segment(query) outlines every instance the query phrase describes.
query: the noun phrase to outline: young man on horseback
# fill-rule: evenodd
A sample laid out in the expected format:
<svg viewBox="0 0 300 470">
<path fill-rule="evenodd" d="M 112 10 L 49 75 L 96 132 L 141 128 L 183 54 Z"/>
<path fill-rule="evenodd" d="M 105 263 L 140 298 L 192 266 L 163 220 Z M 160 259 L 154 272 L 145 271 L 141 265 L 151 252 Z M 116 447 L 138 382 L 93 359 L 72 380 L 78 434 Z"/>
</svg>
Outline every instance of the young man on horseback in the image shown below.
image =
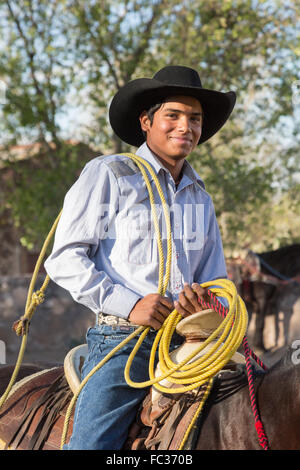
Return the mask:
<svg viewBox="0 0 300 470">
<path fill-rule="evenodd" d="M 148 381 L 148 364 L 152 345 L 156 332 L 175 307 L 183 317 L 201 310 L 200 298 L 205 298 L 207 292 L 199 285 L 205 281 L 227 277 L 221 240 L 212 201 L 200 177 L 185 159 L 197 146 L 210 138 L 225 124 L 235 104 L 234 92 L 224 93 L 202 88 L 198 73 L 189 67 L 169 66 L 159 71 L 152 79 L 138 79 L 128 83 L 115 96 L 110 107 L 110 123 L 115 133 L 126 143 L 138 147 L 136 154 L 148 162 L 158 178 L 170 210 L 172 234 L 172 257 L 170 279 L 164 296 L 157 293 L 158 267 L 157 241 L 153 233 L 149 195 L 142 173 L 136 164 L 125 155 L 112 155 L 95 158 L 87 164 L 79 178 L 66 195 L 62 215 L 57 229 L 52 253 L 45 263 L 46 271 L 55 282 L 70 292 L 74 299 L 90 308 L 96 315 L 96 325 L 87 332 L 89 353 L 82 370 L 82 379 L 116 346 L 141 325 L 152 327 L 136 354 L 132 367 L 132 380 L 139 382 Z M 74 416 L 73 435 L 66 449 L 121 449 L 140 403 L 148 390 L 128 387 L 124 377 L 124 370 L 128 357 L 138 338 L 128 343 L 91 377 L 79 395 Z M 155 182 L 150 178 L 159 214 L 160 227 L 163 227 L 162 205 L 155 189 Z M 172 339 L 171 350 L 180 345 L 181 339 L 175 334 Z M 163 236 L 163 250 L 166 257 L 166 240 Z"/>
</svg>

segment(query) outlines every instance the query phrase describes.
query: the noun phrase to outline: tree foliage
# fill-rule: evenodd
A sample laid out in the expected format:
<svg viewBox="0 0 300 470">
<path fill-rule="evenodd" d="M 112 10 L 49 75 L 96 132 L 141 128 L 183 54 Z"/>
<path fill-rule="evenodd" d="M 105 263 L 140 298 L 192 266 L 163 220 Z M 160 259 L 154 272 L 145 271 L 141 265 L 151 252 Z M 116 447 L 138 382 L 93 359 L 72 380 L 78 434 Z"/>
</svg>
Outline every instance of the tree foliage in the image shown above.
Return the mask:
<svg viewBox="0 0 300 470">
<path fill-rule="evenodd" d="M 299 204 L 299 136 L 297 122 L 299 100 L 295 99 L 299 82 L 299 13 L 296 0 L 281 2 L 274 0 L 214 0 L 207 2 L 196 0 L 47 0 L 0 0 L 0 22 L 2 45 L 0 59 L 0 78 L 8 84 L 6 102 L 2 107 L 2 144 L 8 148 L 14 143 L 39 141 L 43 146 L 43 166 L 13 163 L 15 187 L 6 193 L 6 203 L 19 227 L 23 242 L 29 246 L 40 245 L 61 205 L 63 196 L 83 165 L 85 157 L 66 142 L 71 139 L 80 140 L 95 149 L 95 154 L 131 150 L 113 134 L 108 123 L 107 112 L 109 102 L 118 89 L 131 79 L 152 75 L 167 63 L 191 66 L 199 70 L 203 86 L 223 91 L 234 90 L 237 94 L 237 104 L 231 118 L 221 131 L 191 155 L 190 160 L 205 181 L 208 190 L 213 196 L 226 250 L 230 252 L 248 244 L 254 249 L 270 248 L 299 239 L 293 227 Z M 79 125 L 70 127 L 70 109 L 74 110 Z M 285 215 L 286 230 L 279 230 L 283 210 Z"/>
</svg>

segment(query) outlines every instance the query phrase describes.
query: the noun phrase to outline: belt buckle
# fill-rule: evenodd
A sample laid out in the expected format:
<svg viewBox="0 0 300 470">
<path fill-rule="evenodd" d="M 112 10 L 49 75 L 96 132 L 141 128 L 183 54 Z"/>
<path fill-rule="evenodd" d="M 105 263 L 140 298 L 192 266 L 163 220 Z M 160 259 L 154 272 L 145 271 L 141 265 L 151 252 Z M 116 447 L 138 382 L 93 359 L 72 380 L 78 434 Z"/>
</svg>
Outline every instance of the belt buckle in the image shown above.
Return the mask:
<svg viewBox="0 0 300 470">
<path fill-rule="evenodd" d="M 120 325 L 119 328 L 120 331 L 124 332 L 128 332 L 130 331 L 132 327 L 130 326 Z"/>
</svg>

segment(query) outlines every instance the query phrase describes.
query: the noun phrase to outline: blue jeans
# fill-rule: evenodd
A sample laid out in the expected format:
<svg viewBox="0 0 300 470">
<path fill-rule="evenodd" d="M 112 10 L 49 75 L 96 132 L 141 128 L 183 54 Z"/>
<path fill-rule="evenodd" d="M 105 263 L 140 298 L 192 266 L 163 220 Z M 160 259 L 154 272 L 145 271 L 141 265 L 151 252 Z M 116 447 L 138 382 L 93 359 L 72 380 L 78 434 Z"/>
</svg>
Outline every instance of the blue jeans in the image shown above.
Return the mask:
<svg viewBox="0 0 300 470">
<path fill-rule="evenodd" d="M 82 390 L 77 400 L 74 417 L 73 434 L 68 444 L 63 447 L 67 450 L 121 450 L 128 435 L 128 430 L 136 415 L 139 405 L 148 392 L 150 388 L 133 388 L 127 385 L 124 375 L 125 368 L 129 355 L 139 337 L 135 337 L 120 350 L 102 367 L 90 378 Z M 82 369 L 82 379 L 115 347 L 134 331 L 135 327 L 101 325 L 89 329 L 87 333 L 87 340 L 89 352 Z M 130 376 L 133 381 L 140 382 L 149 380 L 148 366 L 151 349 L 156 332 L 150 330 L 135 357 L 130 372 Z M 182 343 L 182 338 L 175 333 L 172 339 L 171 350 Z"/>
</svg>

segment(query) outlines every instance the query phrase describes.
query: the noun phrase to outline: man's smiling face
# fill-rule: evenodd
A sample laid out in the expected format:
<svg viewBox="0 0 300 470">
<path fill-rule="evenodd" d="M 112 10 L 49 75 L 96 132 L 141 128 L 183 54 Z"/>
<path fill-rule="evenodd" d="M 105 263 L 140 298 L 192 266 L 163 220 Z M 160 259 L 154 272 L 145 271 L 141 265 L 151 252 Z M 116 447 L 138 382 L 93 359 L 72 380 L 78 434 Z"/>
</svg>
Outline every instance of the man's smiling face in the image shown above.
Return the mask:
<svg viewBox="0 0 300 470">
<path fill-rule="evenodd" d="M 203 111 L 200 103 L 196 98 L 188 96 L 175 96 L 166 99 L 159 109 L 155 112 L 152 124 L 145 110 L 140 117 L 141 128 L 147 135 L 147 143 L 150 148 L 155 154 L 168 163 L 184 159 L 192 152 L 197 145 L 201 136 L 202 128 Z"/>
</svg>

